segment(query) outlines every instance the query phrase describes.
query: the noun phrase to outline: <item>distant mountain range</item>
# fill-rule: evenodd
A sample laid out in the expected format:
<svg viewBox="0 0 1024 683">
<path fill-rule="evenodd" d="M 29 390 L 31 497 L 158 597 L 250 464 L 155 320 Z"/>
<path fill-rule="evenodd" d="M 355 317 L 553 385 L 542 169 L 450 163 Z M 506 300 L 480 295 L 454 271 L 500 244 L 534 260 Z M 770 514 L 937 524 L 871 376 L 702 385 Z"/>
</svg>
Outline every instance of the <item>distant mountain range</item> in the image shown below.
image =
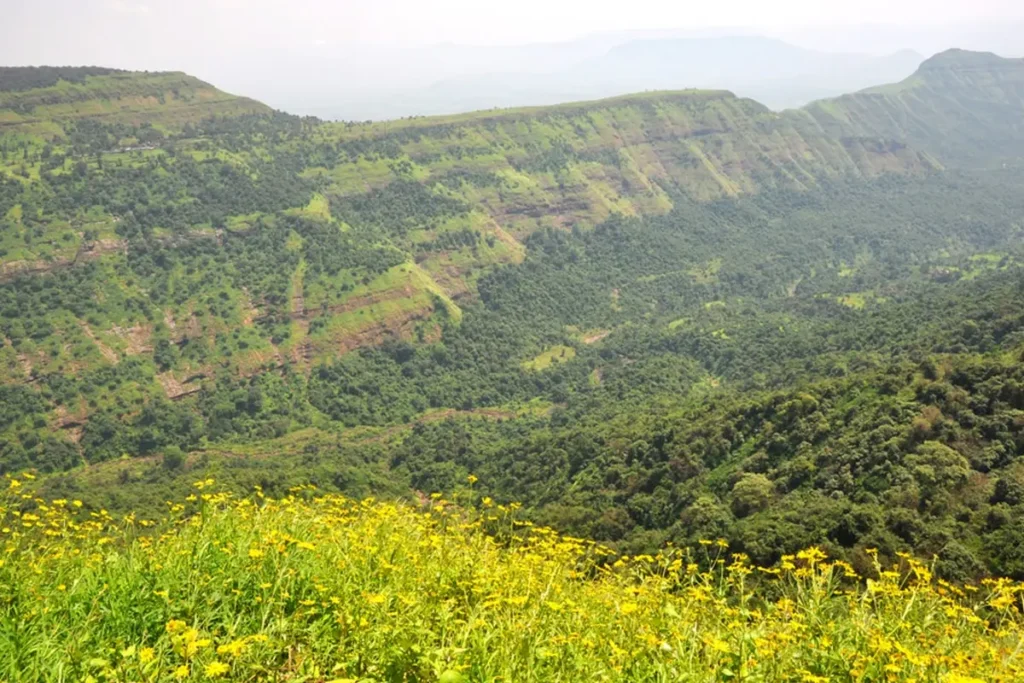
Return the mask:
<svg viewBox="0 0 1024 683">
<path fill-rule="evenodd" d="M 269 34 L 232 30 L 237 17 L 216 2 L 201 22 L 194 21 L 175 32 L 190 36 L 188 51 L 172 41 L 154 41 L 149 37 L 181 20 L 180 12 L 148 2 L 151 11 L 137 13 L 96 11 L 97 6 L 126 4 L 99 1 L 76 4 L 50 26 L 23 30 L 0 44 L 0 63 L 12 65 L 47 64 L 95 64 L 135 71 L 181 71 L 291 113 L 352 121 L 378 120 L 436 113 L 444 114 L 498 106 L 526 106 L 618 95 L 645 89 L 675 89 L 704 86 L 730 89 L 777 109 L 908 77 L 922 58 L 952 47 L 996 53 L 1006 57 L 1024 57 L 1024 20 L 1014 10 L 999 20 L 987 17 L 944 24 L 939 18 L 922 22 L 783 26 L 745 26 L 742 14 L 730 26 L 631 28 L 514 44 L 486 44 L 484 37 L 467 31 L 452 42 L 432 43 L 424 32 L 423 43 L 381 43 L 330 30 L 328 21 L 310 22 L 300 30 Z M 646 16 L 631 17 L 626 7 L 621 21 L 652 21 Z"/>
<path fill-rule="evenodd" d="M 345 95 L 344 101 L 319 105 L 313 113 L 323 117 L 356 120 L 397 118 L 409 115 L 434 115 L 500 107 L 533 106 L 600 98 L 641 91 L 692 88 L 724 88 L 755 99 L 774 109 L 797 107 L 817 99 L 854 91 L 882 82 L 899 81 L 913 73 L 924 57 L 908 49 L 885 56 L 851 53 L 833 53 L 804 49 L 776 39 L 756 36 L 639 39 L 609 46 L 598 41 L 528 48 L 504 48 L 504 58 L 482 62 L 495 68 L 491 71 L 443 78 L 427 86 L 405 86 L 388 91 Z M 450 52 L 465 61 L 467 57 L 456 45 L 431 52 L 426 59 L 441 62 L 441 52 Z M 547 62 L 534 58 L 546 54 Z"/>
<path fill-rule="evenodd" d="M 856 54 L 833 54 L 803 49 L 775 39 L 755 37 L 727 38 L 652 40 L 633 41 L 614 48 L 603 55 L 554 73 L 541 75 L 508 73 L 445 81 L 423 91 L 415 102 L 422 108 L 445 108 L 474 109 L 525 104 L 544 104 L 575 99 L 590 99 L 637 91 L 688 88 L 724 88 L 755 99 L 775 109 L 801 106 L 812 100 L 861 89 L 877 83 L 901 79 L 911 74 L 924 59 L 913 51 L 904 51 L 885 57 Z"/>
</svg>

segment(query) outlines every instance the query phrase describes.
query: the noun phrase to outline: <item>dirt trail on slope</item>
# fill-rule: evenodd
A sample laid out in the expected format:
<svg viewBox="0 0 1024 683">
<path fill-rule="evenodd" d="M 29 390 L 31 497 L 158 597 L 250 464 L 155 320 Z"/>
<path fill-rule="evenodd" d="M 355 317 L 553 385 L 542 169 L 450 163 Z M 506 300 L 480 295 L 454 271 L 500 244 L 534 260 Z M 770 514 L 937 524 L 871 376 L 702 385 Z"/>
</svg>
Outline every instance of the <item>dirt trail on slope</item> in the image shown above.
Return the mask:
<svg viewBox="0 0 1024 683">
<path fill-rule="evenodd" d="M 292 291 L 290 299 L 290 317 L 297 325 L 296 343 L 291 352 L 291 358 L 293 362 L 302 366 L 307 366 L 313 356 L 313 350 L 308 335 L 310 324 L 306 314 L 304 294 L 304 283 L 305 263 L 301 262 L 292 277 Z"/>
<path fill-rule="evenodd" d="M 78 321 L 85 335 L 95 344 L 102 354 L 111 364 L 116 365 L 120 362 L 120 358 L 118 354 L 104 343 L 98 339 L 89 325 L 84 321 Z"/>
</svg>

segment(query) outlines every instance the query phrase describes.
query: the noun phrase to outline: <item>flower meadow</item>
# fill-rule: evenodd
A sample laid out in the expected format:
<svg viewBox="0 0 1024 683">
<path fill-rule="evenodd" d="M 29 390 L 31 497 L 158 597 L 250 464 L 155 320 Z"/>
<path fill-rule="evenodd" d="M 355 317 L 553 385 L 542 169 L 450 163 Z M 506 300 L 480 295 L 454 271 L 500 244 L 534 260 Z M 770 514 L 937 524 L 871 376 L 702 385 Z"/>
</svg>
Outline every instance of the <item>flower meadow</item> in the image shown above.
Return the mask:
<svg viewBox="0 0 1024 683">
<path fill-rule="evenodd" d="M 932 681 L 951 683 L 1024 680 L 1024 623 L 1020 613 L 1022 586 L 1003 579 L 958 587 L 934 578 L 927 565 L 908 557 L 863 577 L 815 547 L 782 559 L 776 567 L 755 567 L 721 541 L 704 541 L 693 549 L 669 548 L 654 556 L 622 557 L 603 547 L 516 519 L 518 506 L 500 506 L 467 494 L 450 502 L 438 496 L 409 503 L 349 499 L 301 488 L 285 499 L 269 500 L 259 491 L 246 499 L 216 492 L 213 480 L 196 482 L 196 492 L 155 520 L 138 514 L 119 519 L 102 510 L 88 510 L 78 501 L 36 499 L 18 479 L 10 479 L 0 502 L 0 681 L 310 681 L 314 682 L 633 681 Z"/>
</svg>

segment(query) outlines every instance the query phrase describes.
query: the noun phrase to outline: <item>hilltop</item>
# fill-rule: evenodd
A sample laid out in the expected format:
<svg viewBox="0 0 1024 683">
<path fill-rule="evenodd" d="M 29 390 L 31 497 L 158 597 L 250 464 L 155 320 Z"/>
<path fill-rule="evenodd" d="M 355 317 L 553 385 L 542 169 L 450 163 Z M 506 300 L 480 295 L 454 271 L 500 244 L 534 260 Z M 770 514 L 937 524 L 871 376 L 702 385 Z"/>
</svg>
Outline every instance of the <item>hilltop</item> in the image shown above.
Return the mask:
<svg viewBox="0 0 1024 683">
<path fill-rule="evenodd" d="M 52 87 L 63 81 L 70 83 L 83 83 L 90 77 L 99 77 L 126 73 L 125 70 L 100 67 L 70 67 L 33 66 L 29 67 L 0 67 L 0 91 L 15 92 Z"/>
<path fill-rule="evenodd" d="M 146 124 L 168 132 L 181 130 L 184 125 L 215 116 L 269 113 L 270 109 L 261 103 L 223 93 L 207 83 L 183 73 L 173 72 L 133 72 L 95 67 L 4 67 L 0 69 L 0 130 L 6 136 L 16 135 L 37 136 L 46 139 L 63 138 L 66 133 L 66 125 L 79 120 L 103 121 L 106 125 L 124 124 L 134 126 Z"/>
</svg>

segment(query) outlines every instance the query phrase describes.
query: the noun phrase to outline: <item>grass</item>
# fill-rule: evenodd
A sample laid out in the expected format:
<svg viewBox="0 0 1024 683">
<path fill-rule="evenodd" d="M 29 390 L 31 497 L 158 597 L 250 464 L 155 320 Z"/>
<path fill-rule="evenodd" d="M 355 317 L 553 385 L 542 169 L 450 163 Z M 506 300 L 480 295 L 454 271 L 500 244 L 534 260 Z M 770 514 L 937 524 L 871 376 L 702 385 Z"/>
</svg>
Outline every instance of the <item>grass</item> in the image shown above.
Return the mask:
<svg viewBox="0 0 1024 683">
<path fill-rule="evenodd" d="M 695 283 L 704 285 L 713 284 L 718 281 L 718 274 L 723 264 L 722 258 L 714 258 L 704 265 L 692 268 L 686 271 L 692 278 Z"/>
<path fill-rule="evenodd" d="M 567 326 L 566 331 L 577 341 L 584 344 L 593 344 L 601 341 L 608 337 L 612 332 L 612 330 L 603 328 L 592 328 L 581 330 L 575 326 Z"/>
<path fill-rule="evenodd" d="M 434 301 L 422 292 L 377 302 L 361 307 L 331 315 L 323 328 L 324 332 L 313 336 L 320 338 L 327 338 L 334 346 L 346 339 L 375 328 L 388 328 L 396 325 L 401 326 L 413 315 L 428 315 Z M 365 344 L 375 343 L 380 340 L 367 340 Z"/>
<path fill-rule="evenodd" d="M 837 296 L 837 301 L 844 306 L 855 309 L 862 309 L 865 307 L 867 299 L 864 293 L 856 292 L 855 292 L 844 295 Z"/>
<path fill-rule="evenodd" d="M 327 360 L 346 350 L 376 344 L 389 335 L 397 335 L 408 339 L 417 324 L 443 308 L 449 320 L 457 324 L 462 320 L 462 310 L 432 278 L 417 264 L 408 262 L 391 268 L 368 284 L 355 286 L 338 304 L 343 308 L 334 310 L 327 315 L 319 329 L 310 332 L 308 337 L 317 360 Z M 306 296 L 306 310 L 315 312 L 324 300 L 322 292 L 318 294 L 311 289 L 312 296 Z M 292 347 L 307 337 L 298 322 L 293 323 Z"/>
<path fill-rule="evenodd" d="M 556 363 L 566 362 L 572 360 L 576 355 L 576 349 L 572 347 L 563 345 L 556 345 L 547 349 L 532 359 L 523 362 L 522 366 L 525 370 L 538 372 L 545 370 Z"/>
<path fill-rule="evenodd" d="M 975 279 L 987 272 L 998 270 L 1004 270 L 1010 266 L 1015 260 L 1012 255 L 997 252 L 995 253 L 984 253 L 974 254 L 969 257 L 964 267 L 956 269 L 961 273 L 961 277 L 966 280 L 970 280 Z"/>
<path fill-rule="evenodd" d="M 285 212 L 294 215 L 302 215 L 327 221 L 331 221 L 331 216 L 329 200 L 322 194 L 318 193 L 314 193 L 308 204 L 302 208 L 292 209 Z"/>
<path fill-rule="evenodd" d="M 728 555 L 726 543 L 707 541 L 692 549 L 670 549 L 656 556 L 616 557 L 606 548 L 516 521 L 516 505 L 498 506 L 473 492 L 471 481 L 450 503 L 436 494 L 414 505 L 323 496 L 299 486 L 286 500 L 232 499 L 211 480 L 199 481 L 185 501 L 168 504 L 168 514 L 157 519 L 134 515 L 120 520 L 71 500 L 43 501 L 22 493 L 32 482 L 10 480 L 0 501 L 3 559 L 0 563 L 0 680 L 152 681 L 179 680 L 404 682 L 537 681 L 936 681 L 947 683 L 1020 680 L 1024 669 L 1019 653 L 1024 627 L 1019 610 L 1021 586 L 1002 579 L 960 588 L 934 579 L 927 567 L 906 557 L 898 567 L 868 567 L 869 580 L 813 547 L 766 569 L 751 566 L 742 555 Z"/>
<path fill-rule="evenodd" d="M 415 286 L 430 293 L 446 307 L 450 319 L 457 323 L 461 322 L 463 314 L 461 309 L 433 279 L 429 273 L 414 263 L 410 263 L 400 267 L 407 269 L 411 276 L 410 279 Z"/>
<path fill-rule="evenodd" d="M 876 305 L 885 303 L 888 301 L 887 297 L 879 296 L 873 291 L 864 291 L 862 292 L 850 292 L 835 296 L 835 300 L 840 304 L 846 307 L 857 310 L 861 310 L 870 304 Z"/>
</svg>

